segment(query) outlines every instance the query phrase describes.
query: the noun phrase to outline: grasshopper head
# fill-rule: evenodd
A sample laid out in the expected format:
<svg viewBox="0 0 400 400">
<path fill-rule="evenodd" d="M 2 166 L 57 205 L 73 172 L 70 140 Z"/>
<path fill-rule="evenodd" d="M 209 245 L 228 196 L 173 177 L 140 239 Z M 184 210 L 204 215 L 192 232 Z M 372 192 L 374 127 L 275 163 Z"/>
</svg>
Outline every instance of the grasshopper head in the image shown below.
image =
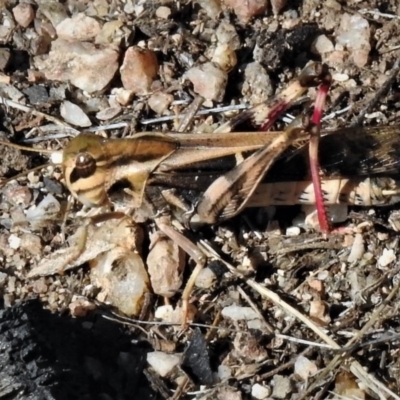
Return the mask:
<svg viewBox="0 0 400 400">
<path fill-rule="evenodd" d="M 104 205 L 108 202 L 106 183 L 107 180 L 106 159 L 102 146 L 104 139 L 95 135 L 89 134 L 81 134 L 69 142 L 63 153 L 63 161 L 62 166 L 66 184 L 72 195 L 83 204 L 90 207 L 96 207 Z"/>
</svg>

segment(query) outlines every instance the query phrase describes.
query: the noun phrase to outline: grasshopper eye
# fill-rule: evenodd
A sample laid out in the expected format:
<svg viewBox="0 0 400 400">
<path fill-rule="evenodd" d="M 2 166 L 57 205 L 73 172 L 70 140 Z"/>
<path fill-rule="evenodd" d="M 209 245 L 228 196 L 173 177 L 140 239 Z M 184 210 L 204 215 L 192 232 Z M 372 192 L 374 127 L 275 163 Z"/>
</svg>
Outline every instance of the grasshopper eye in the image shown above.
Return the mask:
<svg viewBox="0 0 400 400">
<path fill-rule="evenodd" d="M 96 161 L 91 154 L 87 153 L 88 152 L 84 152 L 78 154 L 75 161 L 75 165 L 70 177 L 71 183 L 75 182 L 80 179 L 88 178 L 94 174 L 96 170 Z"/>
</svg>

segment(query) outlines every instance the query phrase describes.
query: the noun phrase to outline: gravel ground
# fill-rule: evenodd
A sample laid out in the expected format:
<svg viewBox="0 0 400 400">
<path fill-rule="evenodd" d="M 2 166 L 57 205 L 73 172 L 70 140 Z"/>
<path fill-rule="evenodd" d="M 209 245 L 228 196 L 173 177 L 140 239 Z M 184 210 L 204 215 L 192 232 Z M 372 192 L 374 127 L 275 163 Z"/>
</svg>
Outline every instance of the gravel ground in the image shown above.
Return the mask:
<svg viewBox="0 0 400 400">
<path fill-rule="evenodd" d="M 172 255 L 162 274 L 160 265 L 152 268 L 150 281 L 145 270 L 150 250 L 158 240 L 153 222 L 106 221 L 102 227 L 89 225 L 85 250 L 75 256 L 77 242 L 88 211 L 75 203 L 63 224 L 68 195 L 59 166 L 49 166 L 27 173 L 48 161 L 48 154 L 28 152 L 2 145 L 0 168 L 0 197 L 0 344 L 0 398 L 110 399 L 181 398 L 218 399 L 379 399 L 400 398 L 398 341 L 399 337 L 399 249 L 395 207 L 351 207 L 347 220 L 339 225 L 346 233 L 326 236 L 292 222 L 301 220 L 299 206 L 250 209 L 227 223 L 190 233 L 193 240 L 205 239 L 221 254 L 212 260 L 190 298 L 195 323 L 183 331 L 165 321 L 177 321 L 172 309 L 180 304 L 181 290 L 194 266 L 165 244 L 166 252 Z M 197 109 L 199 95 L 203 98 L 200 113 L 187 121 L 186 132 L 212 131 L 246 107 L 266 100 L 285 87 L 310 60 L 326 63 L 334 79 L 327 103 L 323 129 L 365 126 L 395 125 L 399 116 L 400 6 L 397 1 L 297 1 L 229 0 L 167 1 L 69 1 L 61 2 L 39 1 L 1 3 L 0 64 L 1 140 L 45 150 L 61 151 L 76 133 L 89 130 L 105 137 L 120 138 L 140 132 L 164 132 L 182 130 L 181 115 Z M 388 166 L 388 157 L 397 146 L 396 131 L 382 136 L 382 149 L 373 153 L 384 177 L 387 167 L 396 178 L 397 164 Z M 307 108 L 315 96 L 314 88 L 289 111 L 295 115 Z M 135 266 L 133 273 L 120 273 L 121 255 L 125 266 Z M 150 321 L 162 320 L 164 324 L 139 325 L 138 317 Z M 122 293 L 124 284 L 134 285 L 138 293 Z M 279 120 L 273 130 L 283 130 L 286 122 Z M 103 273 L 108 267 L 112 258 L 113 273 Z M 351 158 L 354 153 L 344 151 L 341 156 Z M 368 144 L 361 132 L 359 142 Z"/>
</svg>

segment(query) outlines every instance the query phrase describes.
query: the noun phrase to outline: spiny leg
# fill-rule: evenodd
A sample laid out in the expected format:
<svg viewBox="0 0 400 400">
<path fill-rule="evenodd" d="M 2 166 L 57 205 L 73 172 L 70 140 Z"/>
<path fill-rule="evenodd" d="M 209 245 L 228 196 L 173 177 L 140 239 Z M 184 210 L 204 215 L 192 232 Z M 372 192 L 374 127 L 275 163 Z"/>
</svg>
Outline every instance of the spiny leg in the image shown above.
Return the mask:
<svg viewBox="0 0 400 400">
<path fill-rule="evenodd" d="M 315 102 L 313 115 L 311 121 L 315 126 L 312 131 L 310 136 L 309 149 L 310 170 L 313 184 L 318 218 L 320 228 L 323 233 L 329 233 L 331 230 L 331 225 L 326 207 L 324 201 L 324 197 L 322 191 L 320 172 L 320 168 L 318 156 L 318 151 L 320 135 L 320 130 L 322 114 L 326 99 L 327 94 L 331 84 L 332 78 L 329 72 L 325 76 L 319 88 Z"/>
<path fill-rule="evenodd" d="M 182 294 L 182 325 L 186 326 L 187 322 L 189 302 L 190 295 L 193 289 L 197 277 L 206 264 L 207 259 L 204 253 L 189 239 L 172 226 L 170 217 L 166 216 L 162 216 L 154 219 L 159 229 L 185 251 L 195 262 L 196 266 L 192 272 Z"/>
<path fill-rule="evenodd" d="M 231 218 L 235 216 L 244 208 L 261 181 L 275 160 L 292 144 L 299 139 L 308 138 L 310 128 L 308 119 L 298 117 L 287 127 L 288 128 L 268 144 L 261 148 L 235 167 L 225 174 L 216 179 L 201 196 L 196 206 L 195 211 L 191 217 L 190 224 L 211 224 L 218 223 Z"/>
<path fill-rule="evenodd" d="M 241 113 L 231 120 L 217 128 L 214 133 L 227 133 L 232 131 L 236 126 L 241 124 L 250 119 L 255 125 L 262 126 L 262 130 L 266 131 L 271 127 L 278 117 L 281 114 L 290 107 L 293 102 L 306 92 L 307 88 L 318 86 L 323 78 L 327 73 L 327 67 L 320 63 L 311 63 L 303 69 L 298 77 L 293 80 L 285 89 L 271 99 L 257 105 L 248 110 Z"/>
<path fill-rule="evenodd" d="M 319 223 L 321 231 L 327 233 L 331 228 L 326 207 L 325 207 L 321 184 L 319 163 L 318 158 L 318 149 L 322 114 L 328 91 L 332 81 L 332 77 L 326 65 L 318 63 L 312 63 L 305 67 L 302 71 L 298 78 L 294 81 L 284 90 L 271 101 L 258 105 L 246 113 L 252 113 L 252 119 L 256 122 L 265 121 L 262 126 L 262 130 L 268 130 L 272 125 L 280 114 L 286 110 L 294 100 L 304 93 L 308 87 L 319 86 L 315 103 L 313 115 L 311 121 L 316 127 L 310 130 L 310 138 L 309 151 L 310 167 L 314 190 Z M 234 121 L 233 125 L 239 123 Z M 236 118 L 239 120 L 240 116 Z"/>
</svg>

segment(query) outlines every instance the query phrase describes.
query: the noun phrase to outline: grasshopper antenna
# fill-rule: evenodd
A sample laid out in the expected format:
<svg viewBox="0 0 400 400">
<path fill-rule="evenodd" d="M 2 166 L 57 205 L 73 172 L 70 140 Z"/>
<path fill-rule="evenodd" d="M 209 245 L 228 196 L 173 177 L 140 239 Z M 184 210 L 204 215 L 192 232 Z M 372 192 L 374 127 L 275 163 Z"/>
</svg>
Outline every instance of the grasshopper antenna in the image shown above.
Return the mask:
<svg viewBox="0 0 400 400">
<path fill-rule="evenodd" d="M 0 140 L 0 145 L 2 145 L 10 147 L 21 150 L 33 152 L 49 154 L 53 154 L 54 152 L 53 150 L 45 149 L 38 149 L 27 147 L 28 146 L 18 145 L 13 143 L 7 142 Z"/>
<path fill-rule="evenodd" d="M 47 167 L 53 165 L 61 164 L 61 153 L 53 150 L 45 149 L 37 149 L 24 146 L 0 140 L 0 145 L 11 147 L 20 150 L 34 152 L 38 153 L 51 154 L 51 163 L 47 163 L 33 168 L 27 171 L 24 171 L 10 178 L 0 181 L 0 188 L 5 186 L 10 182 L 19 178 L 25 176 L 31 172 L 37 171 Z"/>
</svg>

